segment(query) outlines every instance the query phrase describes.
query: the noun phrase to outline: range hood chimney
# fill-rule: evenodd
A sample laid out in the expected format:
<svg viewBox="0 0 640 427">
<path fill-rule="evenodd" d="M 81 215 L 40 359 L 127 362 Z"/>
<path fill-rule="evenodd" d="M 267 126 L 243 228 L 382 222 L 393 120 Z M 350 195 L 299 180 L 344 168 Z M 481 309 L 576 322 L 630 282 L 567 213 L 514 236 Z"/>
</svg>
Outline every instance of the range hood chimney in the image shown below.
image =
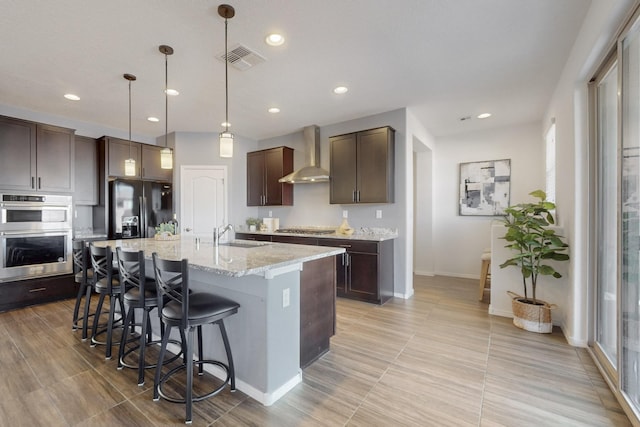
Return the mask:
<svg viewBox="0 0 640 427">
<path fill-rule="evenodd" d="M 320 159 L 320 130 L 317 125 L 304 127 L 303 131 L 306 153 L 306 166 L 291 173 L 279 179 L 279 182 L 292 184 L 303 183 L 308 183 L 329 182 L 329 173 L 325 170 L 319 167 Z"/>
</svg>

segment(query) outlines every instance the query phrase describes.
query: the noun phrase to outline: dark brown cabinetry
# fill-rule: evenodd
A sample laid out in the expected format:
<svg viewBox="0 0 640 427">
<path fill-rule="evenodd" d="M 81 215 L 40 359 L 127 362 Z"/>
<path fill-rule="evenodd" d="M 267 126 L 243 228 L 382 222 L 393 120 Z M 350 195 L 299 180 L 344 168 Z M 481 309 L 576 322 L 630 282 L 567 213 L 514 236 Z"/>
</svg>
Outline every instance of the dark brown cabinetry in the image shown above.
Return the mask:
<svg viewBox="0 0 640 427">
<path fill-rule="evenodd" d="M 343 247 L 347 250 L 344 254 L 337 256 L 336 283 L 336 291 L 339 296 L 382 304 L 393 296 L 393 239 L 380 242 L 332 239 L 318 239 L 318 245 L 325 246 Z"/>
<path fill-rule="evenodd" d="M 290 184 L 279 183 L 278 179 L 292 172 L 293 170 L 293 149 L 288 147 L 276 147 L 274 148 L 247 153 L 247 206 L 288 206 L 293 205 L 293 186 Z"/>
<path fill-rule="evenodd" d="M 141 151 L 140 144 L 119 139 L 118 138 L 106 137 L 108 148 L 108 176 L 113 177 L 141 178 Z M 136 162 L 136 171 L 134 176 L 125 176 L 125 159 L 133 158 Z"/>
<path fill-rule="evenodd" d="M 329 138 L 330 144 L 330 173 L 331 177 L 330 186 L 330 204 L 375 203 L 394 203 L 394 152 L 395 130 L 390 127 L 383 127 L 359 132 L 336 136 Z"/>
<path fill-rule="evenodd" d="M 173 169 L 161 169 L 160 153 L 163 147 L 148 144 L 144 144 L 112 137 L 103 137 L 108 155 L 107 168 L 109 177 L 172 182 Z M 124 167 L 125 159 L 133 158 L 136 162 L 136 171 L 134 176 L 126 176 Z"/>
<path fill-rule="evenodd" d="M 145 144 L 141 144 L 142 169 L 141 173 L 143 179 L 159 181 L 172 181 L 172 177 L 173 169 L 161 169 L 161 150 L 165 147 L 156 146 Z"/>
<path fill-rule="evenodd" d="M 394 295 L 394 240 L 376 241 L 371 241 L 348 239 L 322 238 L 299 236 L 275 235 L 244 233 L 236 233 L 236 239 L 269 241 L 283 243 L 329 246 L 345 248 L 346 252 L 336 256 L 336 292 L 337 296 L 382 304 Z"/>
<path fill-rule="evenodd" d="M 70 298 L 76 295 L 77 289 L 73 274 L 12 282 L 0 283 L 0 311 L 4 311 L 21 307 L 63 299 Z"/>
<path fill-rule="evenodd" d="M 69 192 L 73 191 L 73 184 L 74 130 L 5 117 L 0 117 L 0 183 L 2 189 L 28 191 Z"/>
<path fill-rule="evenodd" d="M 75 185 L 74 202 L 79 205 L 98 205 L 98 160 L 97 143 L 95 139 L 81 136 L 75 136 Z"/>
</svg>

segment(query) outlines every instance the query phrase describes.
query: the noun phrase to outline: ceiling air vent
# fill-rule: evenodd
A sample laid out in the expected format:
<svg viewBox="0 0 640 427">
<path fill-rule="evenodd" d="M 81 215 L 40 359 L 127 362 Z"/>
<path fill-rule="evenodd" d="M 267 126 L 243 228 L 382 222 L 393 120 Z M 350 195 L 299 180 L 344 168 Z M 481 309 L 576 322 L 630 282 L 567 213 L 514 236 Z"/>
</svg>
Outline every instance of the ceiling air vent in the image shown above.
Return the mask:
<svg viewBox="0 0 640 427">
<path fill-rule="evenodd" d="M 263 56 L 245 46 L 238 44 L 231 48 L 228 53 L 228 64 L 241 71 L 246 70 L 266 60 Z M 223 53 L 217 56 L 218 60 L 225 61 L 225 54 Z"/>
</svg>

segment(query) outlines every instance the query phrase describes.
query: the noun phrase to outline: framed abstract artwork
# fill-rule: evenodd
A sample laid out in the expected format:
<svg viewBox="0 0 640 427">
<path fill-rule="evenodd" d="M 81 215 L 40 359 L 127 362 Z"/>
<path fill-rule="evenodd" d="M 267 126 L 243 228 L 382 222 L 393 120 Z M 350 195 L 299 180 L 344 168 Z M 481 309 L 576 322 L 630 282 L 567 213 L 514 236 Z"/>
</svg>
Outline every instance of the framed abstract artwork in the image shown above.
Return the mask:
<svg viewBox="0 0 640 427">
<path fill-rule="evenodd" d="M 505 215 L 504 210 L 509 206 L 510 198 L 510 159 L 460 163 L 459 215 L 468 216 L 498 216 Z"/>
</svg>

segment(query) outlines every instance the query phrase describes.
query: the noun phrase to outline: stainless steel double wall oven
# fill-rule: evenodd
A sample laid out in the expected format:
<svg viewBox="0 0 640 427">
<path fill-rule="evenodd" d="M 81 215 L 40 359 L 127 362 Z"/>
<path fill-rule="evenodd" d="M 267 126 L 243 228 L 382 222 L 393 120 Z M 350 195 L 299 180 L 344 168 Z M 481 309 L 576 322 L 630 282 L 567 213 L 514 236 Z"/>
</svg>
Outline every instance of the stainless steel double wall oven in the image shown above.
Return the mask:
<svg viewBox="0 0 640 427">
<path fill-rule="evenodd" d="M 68 195 L 30 195 L 1 193 L 0 200 L 0 282 L 13 281 L 72 273 L 73 269 L 72 252 L 72 197 Z"/>
</svg>

